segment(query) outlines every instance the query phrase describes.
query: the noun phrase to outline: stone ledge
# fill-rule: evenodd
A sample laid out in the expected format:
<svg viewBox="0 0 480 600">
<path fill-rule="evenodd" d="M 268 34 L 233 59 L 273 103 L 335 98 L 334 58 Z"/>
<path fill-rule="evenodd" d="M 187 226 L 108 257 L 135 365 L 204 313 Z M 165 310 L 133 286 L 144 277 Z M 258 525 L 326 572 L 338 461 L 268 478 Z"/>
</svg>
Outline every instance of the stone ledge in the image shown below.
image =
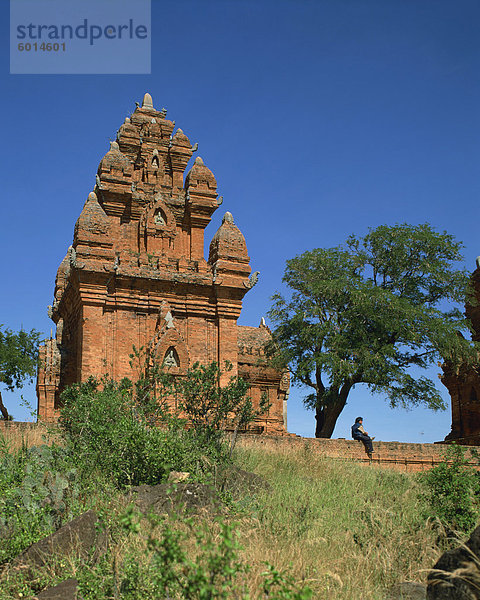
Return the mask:
<svg viewBox="0 0 480 600">
<path fill-rule="evenodd" d="M 287 436 L 277 437 L 264 435 L 258 436 L 243 434 L 239 437 L 239 446 L 263 448 L 268 451 L 283 449 L 304 447 L 308 449 L 308 451 L 339 460 L 353 460 L 363 464 L 380 466 L 403 471 L 421 471 L 429 469 L 443 461 L 444 445 L 431 443 L 427 444 L 399 442 L 395 441 L 374 441 L 374 454 L 371 460 L 367 457 L 362 442 L 342 438 L 332 439 L 303 438 L 296 436 Z M 480 470 L 480 462 L 472 457 L 469 448 L 465 446 L 465 451 L 471 458 L 469 464 Z"/>
<path fill-rule="evenodd" d="M 12 430 L 14 429 L 23 430 L 35 429 L 37 427 L 37 423 L 33 422 L 25 422 L 9 420 L 5 420 L 1 419 L 0 422 L 0 428 Z"/>
</svg>

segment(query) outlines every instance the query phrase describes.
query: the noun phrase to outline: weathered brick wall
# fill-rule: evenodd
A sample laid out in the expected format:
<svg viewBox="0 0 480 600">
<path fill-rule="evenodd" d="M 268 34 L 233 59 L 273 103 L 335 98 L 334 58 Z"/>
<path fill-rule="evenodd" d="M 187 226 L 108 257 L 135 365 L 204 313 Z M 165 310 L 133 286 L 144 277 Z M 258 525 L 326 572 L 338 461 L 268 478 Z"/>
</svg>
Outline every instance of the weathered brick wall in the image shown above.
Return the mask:
<svg viewBox="0 0 480 600">
<path fill-rule="evenodd" d="M 239 434 L 237 443 L 240 447 L 255 448 L 265 452 L 280 452 L 287 453 L 293 450 L 301 450 L 310 454 L 316 454 L 339 460 L 353 460 L 365 465 L 374 465 L 400 471 L 414 472 L 427 470 L 438 464 L 443 458 L 445 446 L 441 444 L 428 444 L 374 441 L 375 449 L 374 459 L 370 461 L 366 456 L 361 442 L 343 439 L 326 439 L 304 438 L 292 434 L 270 435 L 266 434 L 259 435 L 245 434 Z M 43 444 L 42 435 L 46 430 L 41 422 L 37 423 L 9 421 L 0 421 L 0 433 L 6 435 L 8 440 L 15 446 L 20 446 L 23 438 L 28 443 Z M 480 470 L 480 463 L 470 455 L 470 464 Z M 466 446 L 467 457 L 471 450 Z"/>
<path fill-rule="evenodd" d="M 341 460 L 354 460 L 369 465 L 376 465 L 402 471 L 421 471 L 429 469 L 441 462 L 445 451 L 445 446 L 441 444 L 428 444 L 374 441 L 374 458 L 370 461 L 366 455 L 363 444 L 358 441 L 342 439 L 328 439 L 302 438 L 294 435 L 286 436 L 255 436 L 244 434 L 239 438 L 238 445 L 257 448 L 269 452 L 287 452 L 291 449 L 302 449 L 307 452 Z M 480 464 L 470 454 L 470 450 L 466 448 L 467 455 L 471 456 L 471 463 L 480 469 Z"/>
</svg>

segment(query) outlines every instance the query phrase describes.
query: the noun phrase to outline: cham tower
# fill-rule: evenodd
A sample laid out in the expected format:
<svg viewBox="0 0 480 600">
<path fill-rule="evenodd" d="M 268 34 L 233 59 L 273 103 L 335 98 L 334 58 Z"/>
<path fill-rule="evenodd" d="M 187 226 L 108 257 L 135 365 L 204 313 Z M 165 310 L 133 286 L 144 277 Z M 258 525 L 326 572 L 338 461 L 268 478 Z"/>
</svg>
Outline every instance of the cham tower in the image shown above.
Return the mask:
<svg viewBox="0 0 480 600">
<path fill-rule="evenodd" d="M 452 441 L 465 445 L 480 445 L 480 362 L 471 366 L 465 366 L 454 369 L 448 364 L 443 364 L 443 373 L 441 377 L 442 382 L 447 388 L 451 397 L 452 421 L 451 432 L 446 436 L 445 441 Z M 477 267 L 471 277 L 472 285 L 474 292 L 474 299 L 466 304 L 466 316 L 470 320 L 472 328 L 472 340 L 480 343 L 480 257 L 477 257 Z"/>
<path fill-rule="evenodd" d="M 237 326 L 243 298 L 256 282 L 258 273 L 252 275 L 245 240 L 228 211 L 210 243 L 208 261 L 204 256 L 204 230 L 223 199 L 218 196 L 216 178 L 198 156 L 184 178 L 187 165 L 196 149 L 181 129 L 174 130 L 175 123 L 166 119 L 166 110 L 155 110 L 150 94 L 145 94 L 142 105 L 122 124 L 110 149 L 100 162 L 94 191 L 89 194 L 74 229 L 73 241 L 57 272 L 53 305 L 49 307 L 49 315 L 56 325 L 56 338 L 46 340 L 40 349 L 40 365 L 37 382 L 38 418 L 45 421 L 55 420 L 58 415 L 61 391 L 71 384 L 107 374 L 115 380 L 135 376 L 128 361 L 134 346 L 149 348 L 159 362 L 167 365 L 171 373 L 181 376 L 196 361 L 205 364 L 215 361 L 222 367 L 227 359 L 234 367 L 224 378 L 238 374 L 248 382 L 253 403 L 258 406 L 262 393 L 267 393 L 270 410 L 253 424 L 253 431 L 277 434 L 286 433 L 286 403 L 289 385 L 288 375 L 267 365 L 263 348 L 271 335 L 263 320 L 259 327 Z"/>
</svg>

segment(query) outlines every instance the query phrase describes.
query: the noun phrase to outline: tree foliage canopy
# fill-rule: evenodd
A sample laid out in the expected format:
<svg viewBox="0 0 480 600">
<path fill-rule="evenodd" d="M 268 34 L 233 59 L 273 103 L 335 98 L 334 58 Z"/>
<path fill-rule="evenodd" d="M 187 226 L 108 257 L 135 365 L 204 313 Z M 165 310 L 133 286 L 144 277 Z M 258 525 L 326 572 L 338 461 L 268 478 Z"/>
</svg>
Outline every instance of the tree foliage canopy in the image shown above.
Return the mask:
<svg viewBox="0 0 480 600">
<path fill-rule="evenodd" d="M 469 276 L 465 270 L 458 268 L 462 245 L 446 232 L 438 233 L 427 224 L 416 226 L 401 224 L 371 229 L 365 237 L 350 236 L 344 246 L 328 249 L 314 249 L 288 261 L 283 280 L 292 291 L 288 300 L 277 292 L 269 316 L 276 325 L 271 350 L 276 362 L 289 365 L 294 382 L 308 386 L 314 390 L 305 400 L 307 405 L 316 410 L 316 437 L 330 437 L 350 391 L 355 384 L 366 383 L 373 392 L 386 394 L 392 407 L 423 404 L 433 409 L 444 408 L 444 403 L 432 380 L 426 377 L 417 377 L 413 367 L 425 369 L 439 360 L 447 360 L 453 364 L 473 361 L 477 355 L 474 345 L 458 333 L 470 329 L 461 309 L 454 304 L 464 303 L 469 289 Z"/>
<path fill-rule="evenodd" d="M 38 346 L 40 333 L 34 330 L 27 332 L 22 329 L 18 332 L 15 332 L 10 329 L 0 325 L 0 383 L 2 383 L 11 391 L 22 386 L 27 380 L 32 380 L 36 373 L 38 358 Z M 9 418 L 7 411 L 3 405 L 0 392 L 0 409 L 5 419 Z"/>
</svg>

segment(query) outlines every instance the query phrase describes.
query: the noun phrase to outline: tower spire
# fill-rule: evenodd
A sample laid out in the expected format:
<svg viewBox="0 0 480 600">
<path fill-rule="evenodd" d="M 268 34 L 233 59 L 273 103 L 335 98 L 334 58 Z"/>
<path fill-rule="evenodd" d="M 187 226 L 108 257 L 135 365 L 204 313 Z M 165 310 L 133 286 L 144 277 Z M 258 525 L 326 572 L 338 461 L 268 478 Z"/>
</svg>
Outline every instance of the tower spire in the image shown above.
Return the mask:
<svg viewBox="0 0 480 600">
<path fill-rule="evenodd" d="M 153 101 L 152 97 L 149 93 L 145 93 L 142 104 L 142 108 L 145 109 L 150 110 L 154 110 Z"/>
</svg>

